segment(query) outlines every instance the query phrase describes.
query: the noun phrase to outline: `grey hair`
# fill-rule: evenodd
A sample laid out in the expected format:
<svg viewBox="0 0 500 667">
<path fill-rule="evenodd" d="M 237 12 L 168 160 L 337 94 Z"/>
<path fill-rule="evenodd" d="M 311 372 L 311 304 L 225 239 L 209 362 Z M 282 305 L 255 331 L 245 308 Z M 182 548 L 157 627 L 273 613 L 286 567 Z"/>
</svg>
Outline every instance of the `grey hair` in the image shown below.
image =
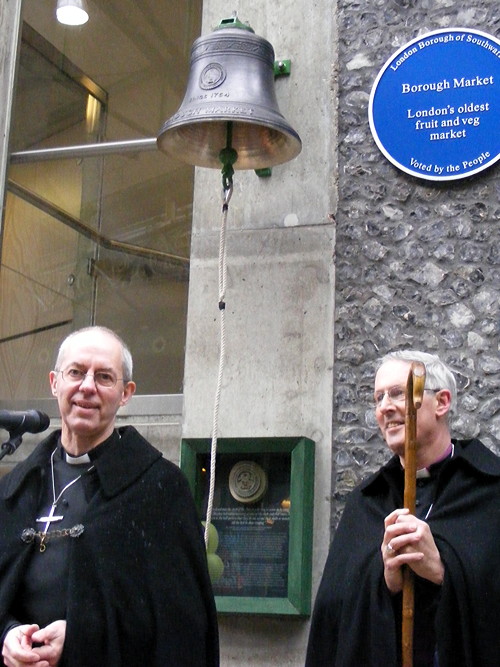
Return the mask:
<svg viewBox="0 0 500 667">
<path fill-rule="evenodd" d="M 56 371 L 60 369 L 60 363 L 69 342 L 78 335 L 89 332 L 98 331 L 112 337 L 120 344 L 122 351 L 122 369 L 123 381 L 126 383 L 132 380 L 133 368 L 133 361 L 131 353 L 128 347 L 121 337 L 115 331 L 103 326 L 88 326 L 75 331 L 69 334 L 62 342 L 59 348 L 56 360 L 55 367 Z"/>
<path fill-rule="evenodd" d="M 420 351 L 406 350 L 396 350 L 388 353 L 380 359 L 377 366 L 377 370 L 385 363 L 392 360 L 399 360 L 411 363 L 415 361 L 423 363 L 426 370 L 426 374 L 425 389 L 448 389 L 451 394 L 450 411 L 453 411 L 456 402 L 457 392 L 456 380 L 450 368 L 436 355 Z"/>
</svg>

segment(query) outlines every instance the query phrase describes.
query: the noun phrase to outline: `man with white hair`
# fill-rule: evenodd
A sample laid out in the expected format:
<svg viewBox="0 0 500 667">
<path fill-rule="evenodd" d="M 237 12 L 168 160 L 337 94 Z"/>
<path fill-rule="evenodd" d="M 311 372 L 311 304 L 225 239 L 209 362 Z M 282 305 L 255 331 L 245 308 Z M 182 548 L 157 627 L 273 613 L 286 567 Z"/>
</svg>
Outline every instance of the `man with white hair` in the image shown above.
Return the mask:
<svg viewBox="0 0 500 667">
<path fill-rule="evenodd" d="M 49 375 L 51 388 L 61 414 L 61 429 L 56 429 L 0 482 L 0 643 L 6 667 L 178 667 L 217 667 L 219 663 L 216 610 L 209 577 L 201 525 L 184 475 L 131 426 L 115 426 L 117 410 L 131 399 L 136 387 L 132 379 L 132 357 L 124 342 L 114 332 L 103 327 L 89 327 L 70 334 L 61 344 L 54 369 Z"/>
<path fill-rule="evenodd" d="M 498 620 L 500 616 L 500 581 L 497 570 L 500 560 L 500 459 L 477 439 L 459 441 L 451 438 L 448 417 L 457 392 L 453 374 L 437 356 L 417 351 L 404 350 L 387 354 L 379 363 L 374 386 L 374 403 L 377 422 L 385 441 L 393 456 L 379 471 L 361 483 L 350 495 L 332 543 L 315 604 L 306 659 L 306 667 L 400 667 L 401 647 L 403 567 L 408 566 L 414 572 L 415 600 L 413 667 L 498 667 L 500 651 Z M 417 412 L 416 447 L 417 486 L 415 515 L 403 506 L 405 454 L 405 390 L 412 362 L 422 362 L 427 370 L 421 408 Z"/>
</svg>

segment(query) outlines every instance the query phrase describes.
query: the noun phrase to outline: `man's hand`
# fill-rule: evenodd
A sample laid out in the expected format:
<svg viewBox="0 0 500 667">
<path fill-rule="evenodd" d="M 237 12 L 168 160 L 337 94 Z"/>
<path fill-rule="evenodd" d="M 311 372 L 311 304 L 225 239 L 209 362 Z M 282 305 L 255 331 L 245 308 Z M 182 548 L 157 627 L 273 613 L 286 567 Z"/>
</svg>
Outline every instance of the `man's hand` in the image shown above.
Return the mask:
<svg viewBox="0 0 500 667">
<path fill-rule="evenodd" d="M 32 641 L 42 645 L 35 648 L 34 651 L 38 653 L 41 661 L 46 661 L 50 667 L 57 667 L 62 654 L 65 639 L 66 627 L 66 621 L 62 620 L 58 620 L 33 633 L 32 637 Z"/>
<path fill-rule="evenodd" d="M 5 637 L 2 649 L 2 655 L 4 660 L 4 664 L 8 667 L 21 667 L 24 665 L 30 665 L 33 667 L 50 667 L 48 660 L 41 660 L 39 655 L 32 647 L 32 634 L 40 630 L 38 625 L 33 624 L 31 625 L 20 625 L 10 630 Z"/>
<path fill-rule="evenodd" d="M 402 591 L 403 583 L 402 566 L 406 564 L 419 576 L 438 585 L 442 584 L 444 576 L 444 566 L 430 529 L 427 523 L 410 514 L 408 509 L 397 509 L 387 516 L 384 522 L 385 528 L 384 536 L 381 548 L 384 567 L 384 576 L 388 589 L 394 594 Z"/>
<path fill-rule="evenodd" d="M 41 629 L 35 624 L 18 626 L 10 630 L 5 637 L 2 652 L 4 662 L 7 667 L 20 667 L 27 665 L 34 667 L 56 667 L 61 657 L 64 644 L 66 628 L 66 621 L 58 620 Z"/>
</svg>

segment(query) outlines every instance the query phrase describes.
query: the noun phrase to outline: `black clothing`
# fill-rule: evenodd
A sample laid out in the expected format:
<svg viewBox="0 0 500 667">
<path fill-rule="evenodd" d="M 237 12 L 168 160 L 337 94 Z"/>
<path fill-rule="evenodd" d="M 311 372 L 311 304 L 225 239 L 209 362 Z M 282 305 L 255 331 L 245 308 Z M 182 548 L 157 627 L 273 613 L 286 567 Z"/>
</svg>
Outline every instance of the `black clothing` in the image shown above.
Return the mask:
<svg viewBox="0 0 500 667">
<path fill-rule="evenodd" d="M 432 507 L 427 519 L 445 567 L 445 579 L 440 587 L 415 576 L 416 615 L 415 620 L 415 639 L 418 647 L 419 627 L 435 614 L 435 635 L 440 667 L 498 667 L 500 651 L 498 620 L 500 616 L 500 579 L 497 574 L 500 557 L 500 460 L 478 440 L 454 441 L 455 454 L 440 466 Z M 403 506 L 403 482 L 398 457 L 393 457 L 386 465 L 356 488 L 348 498 L 344 512 L 333 540 L 315 603 L 307 652 L 306 667 L 398 667 L 400 663 L 401 596 L 391 596 L 385 584 L 380 548 L 384 531 L 384 518 L 396 508 Z M 428 640 L 433 634 L 424 628 L 423 634 Z"/>
<path fill-rule="evenodd" d="M 209 578 L 201 525 L 185 477 L 175 465 L 168 461 L 132 427 L 124 427 L 89 453 L 95 468 L 95 475 L 89 475 L 89 486 L 84 487 L 88 502 L 83 518 L 84 532 L 77 538 L 66 538 L 68 551 L 66 637 L 60 667 L 213 667 L 219 665 L 217 624 L 214 599 Z M 27 565 L 41 543 L 23 541 L 20 536 L 26 527 L 39 531 L 41 524 L 36 522 L 44 493 L 51 483 L 49 461 L 60 434 L 55 432 L 42 442 L 30 456 L 0 481 L 0 633 L 14 621 L 12 615 Z M 20 623 L 38 622 L 36 618 L 17 618 Z M 47 551 L 54 545 L 48 541 Z"/>
<path fill-rule="evenodd" d="M 48 531 L 48 540 L 44 551 L 40 553 L 40 548 L 35 548 L 25 570 L 19 591 L 15 599 L 11 611 L 14 618 L 34 619 L 41 628 L 55 620 L 66 618 L 66 586 L 68 577 L 70 538 L 51 539 L 52 535 L 63 529 L 79 524 L 83 524 L 83 518 L 88 504 L 86 497 L 84 484 L 88 485 L 88 475 L 96 475 L 95 468 L 90 471 L 91 463 L 70 466 L 63 458 L 64 451 L 59 443 L 53 457 L 56 495 L 73 480 L 77 480 L 62 495 L 57 506 L 56 515 L 63 515 L 63 519 L 52 523 Z M 37 511 L 36 517 L 46 517 L 49 513 L 53 500 L 51 461 L 48 461 L 46 471 L 47 484 L 43 494 L 43 499 Z M 38 530 L 43 531 L 46 525 L 44 521 L 37 521 Z"/>
</svg>

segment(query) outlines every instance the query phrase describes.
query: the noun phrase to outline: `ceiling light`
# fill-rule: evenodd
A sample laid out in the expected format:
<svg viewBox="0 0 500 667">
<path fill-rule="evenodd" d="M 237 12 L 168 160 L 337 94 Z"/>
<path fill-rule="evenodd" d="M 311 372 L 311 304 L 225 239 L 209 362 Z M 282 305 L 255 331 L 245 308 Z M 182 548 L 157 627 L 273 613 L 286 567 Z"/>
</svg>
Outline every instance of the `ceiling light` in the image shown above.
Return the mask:
<svg viewBox="0 0 500 667">
<path fill-rule="evenodd" d="M 57 8 L 56 13 L 57 19 L 60 23 L 73 26 L 82 25 L 88 21 L 89 15 L 86 6 L 85 0 L 57 0 Z"/>
</svg>

